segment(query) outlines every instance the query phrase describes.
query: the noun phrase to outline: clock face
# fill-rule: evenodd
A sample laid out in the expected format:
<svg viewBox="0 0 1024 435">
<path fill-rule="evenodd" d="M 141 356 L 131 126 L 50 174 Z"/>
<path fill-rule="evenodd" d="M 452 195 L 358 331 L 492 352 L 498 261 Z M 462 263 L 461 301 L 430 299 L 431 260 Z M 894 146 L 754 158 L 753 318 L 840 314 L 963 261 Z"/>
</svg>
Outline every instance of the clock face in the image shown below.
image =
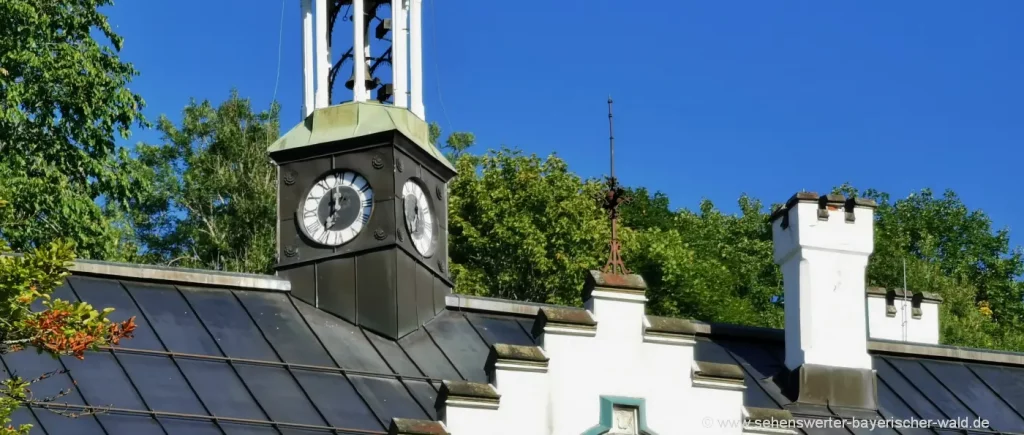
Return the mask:
<svg viewBox="0 0 1024 435">
<path fill-rule="evenodd" d="M 316 243 L 327 246 L 339 246 L 353 240 L 366 225 L 371 215 L 373 204 L 373 191 L 367 180 L 355 172 L 346 171 L 328 174 L 314 183 L 306 195 L 298 211 L 300 227 L 305 235 Z"/>
<path fill-rule="evenodd" d="M 402 191 L 405 221 L 411 239 L 416 250 L 425 257 L 429 257 L 433 252 L 435 233 L 435 225 L 430 206 L 427 196 L 419 183 L 409 179 L 404 185 Z"/>
</svg>

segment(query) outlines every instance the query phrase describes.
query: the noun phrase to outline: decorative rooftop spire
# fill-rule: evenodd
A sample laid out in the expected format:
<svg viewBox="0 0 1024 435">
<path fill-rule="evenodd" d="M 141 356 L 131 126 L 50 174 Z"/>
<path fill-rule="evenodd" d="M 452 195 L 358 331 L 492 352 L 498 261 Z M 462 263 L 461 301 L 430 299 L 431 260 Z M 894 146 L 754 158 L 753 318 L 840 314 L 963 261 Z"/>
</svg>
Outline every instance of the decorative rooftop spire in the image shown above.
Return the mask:
<svg viewBox="0 0 1024 435">
<path fill-rule="evenodd" d="M 631 273 L 626 267 L 621 257 L 620 246 L 617 235 L 617 223 L 619 208 L 621 204 L 628 202 L 631 199 L 625 196 L 625 190 L 619 185 L 614 172 L 614 142 L 612 100 L 609 95 L 608 105 L 610 156 L 610 174 L 606 179 L 607 189 L 602 207 L 608 211 L 611 224 L 610 256 L 602 272 L 617 275 L 627 275 Z"/>
</svg>

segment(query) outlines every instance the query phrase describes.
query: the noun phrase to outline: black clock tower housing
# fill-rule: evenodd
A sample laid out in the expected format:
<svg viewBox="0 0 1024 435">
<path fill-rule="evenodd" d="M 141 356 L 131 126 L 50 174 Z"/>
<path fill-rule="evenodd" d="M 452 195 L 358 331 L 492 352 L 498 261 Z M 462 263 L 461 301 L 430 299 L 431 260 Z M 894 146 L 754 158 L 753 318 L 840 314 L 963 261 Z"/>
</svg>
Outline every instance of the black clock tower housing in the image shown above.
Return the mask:
<svg viewBox="0 0 1024 435">
<path fill-rule="evenodd" d="M 456 173 L 454 167 L 430 141 L 426 123 L 404 108 L 365 102 L 354 102 L 318 109 L 268 148 L 269 155 L 278 166 L 278 254 L 277 273 L 291 281 L 294 296 L 348 321 L 395 340 L 415 330 L 445 308 L 445 297 L 451 292 L 452 284 L 448 276 L 447 239 L 447 183 Z M 323 246 L 301 232 L 302 218 L 300 208 L 311 187 L 323 176 L 341 171 L 355 172 L 367 180 L 373 190 L 372 212 L 367 222 L 353 239 L 337 247 Z M 427 197 L 434 218 L 433 249 L 426 257 L 415 250 L 406 222 L 402 188 L 409 179 L 418 183 Z"/>
</svg>

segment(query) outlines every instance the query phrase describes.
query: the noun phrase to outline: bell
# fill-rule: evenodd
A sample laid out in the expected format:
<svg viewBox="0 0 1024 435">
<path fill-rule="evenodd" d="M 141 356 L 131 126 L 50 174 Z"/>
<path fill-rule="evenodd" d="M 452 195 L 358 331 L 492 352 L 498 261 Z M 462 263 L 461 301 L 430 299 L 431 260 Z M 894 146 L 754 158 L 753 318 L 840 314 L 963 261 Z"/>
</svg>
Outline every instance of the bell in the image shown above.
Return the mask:
<svg viewBox="0 0 1024 435">
<path fill-rule="evenodd" d="M 372 74 L 368 65 L 364 64 L 365 89 L 368 91 L 373 90 L 376 86 L 376 80 L 372 76 Z M 354 88 L 355 76 L 355 72 L 353 67 L 353 72 L 349 79 L 345 83 L 346 88 L 351 90 Z"/>
</svg>

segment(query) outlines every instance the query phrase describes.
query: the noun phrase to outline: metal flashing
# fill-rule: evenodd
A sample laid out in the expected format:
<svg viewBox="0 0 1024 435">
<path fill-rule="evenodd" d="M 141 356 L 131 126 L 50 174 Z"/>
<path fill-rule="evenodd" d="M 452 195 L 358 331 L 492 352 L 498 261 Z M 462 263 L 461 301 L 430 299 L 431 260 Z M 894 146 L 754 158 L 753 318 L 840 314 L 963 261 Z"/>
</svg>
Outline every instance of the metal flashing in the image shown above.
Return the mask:
<svg viewBox="0 0 1024 435">
<path fill-rule="evenodd" d="M 198 269 L 177 268 L 152 265 L 142 265 L 78 259 L 69 266 L 69 270 L 75 275 L 84 275 L 105 278 L 154 281 L 163 283 L 256 290 L 289 292 L 292 288 L 289 281 L 276 276 L 202 270 Z"/>
<path fill-rule="evenodd" d="M 878 408 L 877 378 L 874 370 L 808 364 L 804 364 L 792 371 L 783 370 L 776 375 L 776 381 L 780 383 L 783 391 L 792 402 L 801 404 L 874 410 Z"/>
<path fill-rule="evenodd" d="M 910 343 L 885 340 L 868 340 L 868 351 L 873 354 L 914 357 L 967 362 L 975 362 L 995 364 L 1006 366 L 1024 367 L 1024 353 L 998 351 L 951 346 Z"/>
<path fill-rule="evenodd" d="M 455 168 L 438 148 L 430 143 L 427 123 L 406 109 L 372 102 L 351 102 L 317 109 L 312 114 L 270 145 L 266 151 L 271 154 L 337 141 L 392 131 L 398 131 L 425 152 L 429 154 L 447 168 L 454 172 Z"/>
<path fill-rule="evenodd" d="M 476 296 L 457 294 L 453 293 L 445 296 L 445 301 L 448 308 L 464 311 L 474 311 L 505 314 L 509 314 L 532 317 L 536 316 L 540 309 L 545 307 L 558 308 L 568 308 L 561 306 L 529 302 L 516 301 L 504 299 Z"/>
</svg>

